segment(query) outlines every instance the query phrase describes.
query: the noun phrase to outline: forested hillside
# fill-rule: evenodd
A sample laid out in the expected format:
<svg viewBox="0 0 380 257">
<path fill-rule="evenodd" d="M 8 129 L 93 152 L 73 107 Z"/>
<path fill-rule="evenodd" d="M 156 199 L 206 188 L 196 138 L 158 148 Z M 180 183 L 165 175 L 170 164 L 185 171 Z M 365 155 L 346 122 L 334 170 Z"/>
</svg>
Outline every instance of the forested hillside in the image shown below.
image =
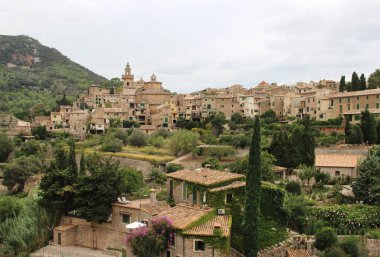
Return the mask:
<svg viewBox="0 0 380 257">
<path fill-rule="evenodd" d="M 107 84 L 107 79 L 98 75 L 82 66 L 72 61 L 67 57 L 63 55 L 56 49 L 47 47 L 41 44 L 36 40 L 27 36 L 10 36 L 0 35 L 0 112 L 10 112 L 22 115 L 30 109 L 35 103 L 42 103 L 46 105 L 46 111 L 54 107 L 57 99 L 61 98 L 62 94 L 65 93 L 69 96 L 75 96 L 93 83 L 100 84 Z"/>
</svg>

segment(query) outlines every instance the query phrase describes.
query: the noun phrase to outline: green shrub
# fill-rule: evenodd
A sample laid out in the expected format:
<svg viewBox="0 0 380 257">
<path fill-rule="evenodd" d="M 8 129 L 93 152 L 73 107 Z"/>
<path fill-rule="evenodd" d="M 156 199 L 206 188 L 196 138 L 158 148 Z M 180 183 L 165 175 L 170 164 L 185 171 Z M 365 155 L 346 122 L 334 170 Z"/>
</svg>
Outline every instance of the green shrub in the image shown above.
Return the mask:
<svg viewBox="0 0 380 257">
<path fill-rule="evenodd" d="M 141 147 L 146 146 L 148 142 L 147 138 L 144 133 L 138 130 L 133 130 L 133 131 L 129 137 L 128 140 L 129 145 L 135 146 L 137 147 Z"/>
<path fill-rule="evenodd" d="M 164 146 L 165 143 L 164 138 L 165 137 L 159 136 L 155 137 L 150 137 L 149 140 L 149 144 L 159 148 Z"/>
<path fill-rule="evenodd" d="M 108 139 L 104 141 L 100 149 L 101 151 L 110 152 L 121 152 L 122 150 L 123 145 L 124 145 L 122 140 L 118 139 L 114 138 L 116 139 Z"/>
<path fill-rule="evenodd" d="M 151 182 L 156 183 L 154 184 L 162 185 L 166 182 L 166 178 L 165 174 L 156 169 L 152 169 L 148 176 L 148 181 Z"/>
<path fill-rule="evenodd" d="M 287 183 L 285 187 L 285 190 L 290 193 L 297 195 L 301 195 L 301 187 L 300 183 L 299 183 L 296 181 L 291 181 Z"/>
<path fill-rule="evenodd" d="M 182 170 L 183 168 L 183 166 L 179 164 L 169 164 L 166 168 L 166 172 L 169 173 L 176 172 L 174 171 Z"/>
<path fill-rule="evenodd" d="M 339 247 L 333 246 L 335 247 L 331 247 L 327 249 L 326 250 L 320 257 L 351 257 L 348 255 Z"/>
<path fill-rule="evenodd" d="M 371 229 L 373 230 L 369 230 L 365 235 L 367 237 L 371 239 L 380 239 L 380 230 L 378 229 Z"/>
<path fill-rule="evenodd" d="M 224 167 L 220 161 L 216 159 L 210 158 L 206 159 L 203 163 L 202 161 L 202 167 L 205 167 L 209 165 L 211 166 L 208 168 L 218 170 L 223 170 L 224 168 Z"/>
<path fill-rule="evenodd" d="M 316 233 L 315 238 L 315 246 L 317 249 L 322 251 L 332 246 L 337 243 L 338 239 L 336 233 L 334 229 L 330 227 L 325 227 Z"/>
<path fill-rule="evenodd" d="M 351 257 L 366 257 L 368 256 L 368 252 L 363 243 L 358 237 L 347 237 L 349 238 L 345 238 L 339 245 L 342 250 Z"/>
</svg>

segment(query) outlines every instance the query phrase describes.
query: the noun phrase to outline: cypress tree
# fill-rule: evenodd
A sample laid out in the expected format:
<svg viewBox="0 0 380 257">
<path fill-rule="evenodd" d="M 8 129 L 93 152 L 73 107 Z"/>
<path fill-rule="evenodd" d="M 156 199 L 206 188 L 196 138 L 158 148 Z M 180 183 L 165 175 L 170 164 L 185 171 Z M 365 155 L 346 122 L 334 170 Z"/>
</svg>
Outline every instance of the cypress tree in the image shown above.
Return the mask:
<svg viewBox="0 0 380 257">
<path fill-rule="evenodd" d="M 258 116 L 255 117 L 254 132 L 252 139 L 249 155 L 249 160 L 246 181 L 246 200 L 245 205 L 244 228 L 243 237 L 244 253 L 246 257 L 257 257 L 259 249 L 259 218 L 260 212 L 261 190 L 261 166 L 260 125 L 260 121 Z"/>
<path fill-rule="evenodd" d="M 345 92 L 343 91 L 347 90 L 347 88 L 345 80 L 345 76 L 341 76 L 339 87 L 339 92 Z"/>
<path fill-rule="evenodd" d="M 351 82 L 351 91 L 356 91 L 360 90 L 359 79 L 359 78 L 356 72 L 353 72 Z"/>
<path fill-rule="evenodd" d="M 378 122 L 377 125 L 377 138 L 376 143 L 379 144 L 380 144 L 380 122 Z"/>
<path fill-rule="evenodd" d="M 80 175 L 85 175 L 86 173 L 85 157 L 84 152 L 82 152 L 80 162 L 80 169 L 79 171 Z"/>
<path fill-rule="evenodd" d="M 373 115 L 367 110 L 366 110 L 362 112 L 360 127 L 362 131 L 363 137 L 363 141 L 368 144 L 372 144 L 376 142 L 377 138 L 377 132 L 376 125 L 377 127 L 376 121 Z"/>
<path fill-rule="evenodd" d="M 347 82 L 346 87 L 346 88 L 348 92 L 353 91 L 352 89 L 352 85 L 351 82 Z"/>
<path fill-rule="evenodd" d="M 347 144 L 351 143 L 349 141 L 351 129 L 351 125 L 348 119 L 346 120 L 345 129 L 345 143 Z"/>
<path fill-rule="evenodd" d="M 75 174 L 77 174 L 78 170 L 76 159 L 75 146 L 75 142 L 74 140 L 70 140 L 69 145 L 70 145 L 69 158 L 68 164 L 69 170 Z"/>
<path fill-rule="evenodd" d="M 365 74 L 361 74 L 359 84 L 360 90 L 366 90 L 366 79 L 364 75 Z"/>
<path fill-rule="evenodd" d="M 314 166 L 315 160 L 315 140 L 313 132 L 311 128 L 309 116 L 306 116 L 303 122 L 304 128 L 304 129 L 301 142 L 299 142 L 301 145 L 301 154 L 303 155 L 303 159 L 301 163 L 301 164 L 305 164 L 305 165 L 310 167 Z"/>
</svg>

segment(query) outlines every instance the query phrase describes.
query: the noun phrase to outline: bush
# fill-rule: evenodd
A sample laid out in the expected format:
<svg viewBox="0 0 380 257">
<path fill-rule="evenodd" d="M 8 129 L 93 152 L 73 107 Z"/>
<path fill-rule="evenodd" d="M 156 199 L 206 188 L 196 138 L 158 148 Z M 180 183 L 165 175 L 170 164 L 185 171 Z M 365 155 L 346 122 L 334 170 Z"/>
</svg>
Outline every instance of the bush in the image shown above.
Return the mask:
<svg viewBox="0 0 380 257">
<path fill-rule="evenodd" d="M 118 139 L 106 139 L 103 143 L 100 149 L 101 151 L 110 152 L 121 152 L 122 150 L 123 145 L 124 145 L 122 140 Z"/>
<path fill-rule="evenodd" d="M 337 247 L 331 247 L 327 249 L 326 250 L 321 256 L 322 257 L 348 257 L 350 256 L 346 254 L 341 248 Z"/>
<path fill-rule="evenodd" d="M 131 135 L 130 135 L 128 139 L 128 143 L 133 146 L 140 147 L 146 146 L 148 142 L 147 138 L 144 133 L 138 130 L 134 130 Z"/>
<path fill-rule="evenodd" d="M 208 168 L 218 170 L 223 170 L 224 168 L 224 167 L 220 161 L 216 159 L 208 158 L 210 159 L 206 159 L 202 164 L 202 167 L 207 167 L 205 166 L 210 165 L 210 167 Z"/>
<path fill-rule="evenodd" d="M 315 246 L 317 249 L 322 251 L 332 246 L 337 243 L 338 239 L 336 233 L 334 229 L 330 227 L 325 227 L 316 233 L 315 237 L 316 241 L 315 242 Z"/>
<path fill-rule="evenodd" d="M 0 132 L 0 146 L 1 144 L 0 151 L 0 162 L 5 162 L 8 158 L 9 154 L 13 151 L 14 147 L 14 145 L 11 139 L 4 133 Z"/>
<path fill-rule="evenodd" d="M 154 137 L 150 137 L 149 140 L 149 144 L 159 148 L 163 147 L 165 143 L 164 139 L 165 138 L 161 136 L 158 136 Z"/>
<path fill-rule="evenodd" d="M 181 131 L 174 133 L 169 142 L 169 148 L 172 153 L 176 156 L 180 156 L 179 155 L 188 153 L 195 149 L 198 141 L 199 137 L 198 133 L 196 133 L 186 130 L 182 131 Z"/>
<path fill-rule="evenodd" d="M 300 183 L 299 183 L 296 181 L 291 181 L 287 183 L 285 187 L 285 190 L 290 193 L 297 195 L 301 195 L 301 187 Z"/>
<path fill-rule="evenodd" d="M 364 245 L 359 238 L 355 237 L 347 237 L 349 238 L 345 238 L 339 245 L 342 250 L 351 257 L 366 257 L 368 256 L 368 252 Z"/>
<path fill-rule="evenodd" d="M 179 170 L 182 170 L 183 168 L 183 166 L 179 164 L 169 164 L 166 168 L 166 172 L 169 173 L 175 172 Z"/>
<path fill-rule="evenodd" d="M 156 169 L 152 169 L 148 176 L 148 181 L 152 183 L 152 182 L 156 184 L 161 185 L 165 184 L 166 180 L 166 178 L 165 174 Z"/>
</svg>

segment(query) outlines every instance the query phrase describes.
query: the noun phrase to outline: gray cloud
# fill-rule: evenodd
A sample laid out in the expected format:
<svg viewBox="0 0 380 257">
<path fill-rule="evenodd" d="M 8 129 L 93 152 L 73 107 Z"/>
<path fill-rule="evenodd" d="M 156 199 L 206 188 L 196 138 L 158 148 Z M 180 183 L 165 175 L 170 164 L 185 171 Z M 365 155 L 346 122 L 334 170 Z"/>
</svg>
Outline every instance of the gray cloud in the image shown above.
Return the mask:
<svg viewBox="0 0 380 257">
<path fill-rule="evenodd" d="M 131 63 L 135 76 L 147 78 L 152 72 L 156 73 L 165 86 L 172 90 L 184 92 L 194 91 L 207 86 L 222 87 L 238 83 L 251 87 L 263 80 L 271 82 L 286 83 L 324 79 L 339 79 L 340 75 L 350 76 L 353 70 L 367 75 L 375 69 L 380 67 L 380 35 L 377 31 L 380 26 L 380 1 L 371 0 L 356 1 L 352 0 L 290 0 L 286 1 L 274 0 L 259 1 L 239 0 L 232 1 L 220 0 L 203 1 L 199 0 L 186 1 L 164 0 L 159 1 L 149 0 L 73 0 L 59 1 L 37 0 L 30 1 L 14 0 L 3 0 L 0 12 L 0 34 L 26 34 L 36 38 L 42 43 L 58 49 L 73 60 L 108 78 L 120 76 L 127 61 Z"/>
</svg>

